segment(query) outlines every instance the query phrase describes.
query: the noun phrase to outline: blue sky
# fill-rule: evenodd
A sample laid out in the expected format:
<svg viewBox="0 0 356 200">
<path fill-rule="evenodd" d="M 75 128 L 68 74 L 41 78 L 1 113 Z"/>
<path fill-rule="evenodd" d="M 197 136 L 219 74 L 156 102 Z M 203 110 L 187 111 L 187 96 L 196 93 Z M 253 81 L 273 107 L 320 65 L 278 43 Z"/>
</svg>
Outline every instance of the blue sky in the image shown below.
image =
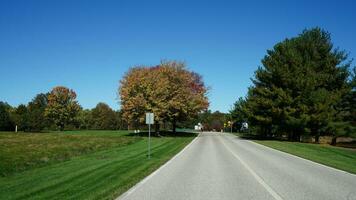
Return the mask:
<svg viewBox="0 0 356 200">
<path fill-rule="evenodd" d="M 77 92 L 79 103 L 85 108 L 92 108 L 99 102 L 105 102 L 115 109 L 119 109 L 117 95 L 118 83 L 129 67 L 142 64 L 149 65 L 156 65 L 163 59 L 181 60 L 186 62 L 190 69 L 202 74 L 207 85 L 211 87 L 209 95 L 211 109 L 227 112 L 238 97 L 245 96 L 252 77 L 267 49 L 271 49 L 276 43 L 288 37 L 295 36 L 306 28 L 318 26 L 331 32 L 335 46 L 346 50 L 352 59 L 356 57 L 356 11 L 356 4 L 351 1 L 220 1 L 136 1 L 132 0 L 100 1 L 26 0 L 20 1 L 0 0 L 0 101 L 5 101 L 14 106 L 30 101 L 37 93 L 50 91 L 54 86 L 63 85 L 73 89 Z"/>
</svg>

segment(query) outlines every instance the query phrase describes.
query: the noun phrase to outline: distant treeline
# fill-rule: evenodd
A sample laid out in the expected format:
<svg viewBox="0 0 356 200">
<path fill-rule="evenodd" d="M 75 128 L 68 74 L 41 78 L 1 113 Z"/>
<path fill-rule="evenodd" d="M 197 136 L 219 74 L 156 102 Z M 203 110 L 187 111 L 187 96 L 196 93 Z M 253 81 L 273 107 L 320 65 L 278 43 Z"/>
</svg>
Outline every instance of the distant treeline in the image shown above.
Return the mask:
<svg viewBox="0 0 356 200">
<path fill-rule="evenodd" d="M 127 129 L 127 124 L 121 117 L 121 112 L 112 110 L 106 103 L 98 103 L 94 109 L 83 109 L 76 100 L 76 95 L 74 91 L 62 86 L 56 87 L 50 92 L 46 94 L 41 93 L 37 95 L 26 105 L 22 104 L 16 107 L 11 106 L 5 102 L 0 102 L 0 131 L 14 131 L 16 126 L 18 127 L 18 131 L 32 132 L 36 132 L 52 130 L 62 130 L 66 129 L 70 130 L 81 129 L 110 130 L 123 129 Z"/>
<path fill-rule="evenodd" d="M 208 110 L 201 112 L 194 118 L 178 123 L 178 127 L 183 128 L 191 128 L 191 129 L 196 125 L 201 124 L 204 131 L 219 131 L 223 130 L 230 131 L 230 127 L 226 127 L 226 122 L 230 120 L 229 115 L 230 114 L 223 113 L 218 111 L 212 112 L 211 110 Z"/>
<path fill-rule="evenodd" d="M 159 65 L 153 66 L 138 66 L 130 68 L 126 74 L 122 77 L 118 91 L 121 107 L 120 111 L 114 111 L 106 103 L 98 103 L 96 107 L 90 110 L 82 108 L 76 100 L 77 95 L 74 90 L 61 86 L 56 87 L 46 94 L 39 94 L 30 102 L 26 105 L 20 105 L 17 107 L 11 107 L 8 103 L 0 102 L 0 130 L 13 131 L 17 125 L 19 131 L 37 132 L 45 130 L 103 129 L 104 130 L 125 129 L 146 129 L 145 118 L 145 113 L 150 112 L 154 112 L 154 127 L 157 133 L 161 129 L 175 132 L 176 128 L 194 128 L 194 124 L 189 123 L 186 121 L 193 121 L 198 117 L 200 113 L 207 110 L 209 104 L 207 96 L 208 89 L 205 85 L 202 78 L 199 74 L 187 69 L 185 63 L 176 61 L 162 61 Z M 183 127 L 186 125 L 190 127 Z"/>
<path fill-rule="evenodd" d="M 265 137 L 286 137 L 290 140 L 299 141 L 301 136 L 314 137 L 317 143 L 320 136 L 328 135 L 333 137 L 333 142 L 340 136 L 355 136 L 356 116 L 356 85 L 355 76 L 356 70 L 346 52 L 334 47 L 329 33 L 319 28 L 315 28 L 304 31 L 296 37 L 284 40 L 273 47 L 262 60 L 262 66 L 258 68 L 252 80 L 253 84 L 249 89 L 246 97 L 237 101 L 230 113 L 236 125 L 246 120 L 252 125 L 256 134 Z"/>
</svg>

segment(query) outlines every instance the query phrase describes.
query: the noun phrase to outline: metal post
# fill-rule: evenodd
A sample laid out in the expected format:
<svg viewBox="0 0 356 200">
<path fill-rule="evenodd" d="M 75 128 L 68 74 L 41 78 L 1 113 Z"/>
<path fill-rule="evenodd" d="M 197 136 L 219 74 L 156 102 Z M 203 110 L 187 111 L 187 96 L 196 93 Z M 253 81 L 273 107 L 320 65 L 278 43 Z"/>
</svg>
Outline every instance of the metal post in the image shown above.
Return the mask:
<svg viewBox="0 0 356 200">
<path fill-rule="evenodd" d="M 151 124 L 149 124 L 149 131 L 148 144 L 148 157 L 150 160 L 150 140 L 151 130 L 150 126 L 151 128 Z"/>
<path fill-rule="evenodd" d="M 151 124 L 154 124 L 154 114 L 152 113 L 146 113 L 146 124 L 148 124 L 149 128 L 148 143 L 148 157 L 150 160 L 151 148 L 150 140 L 151 132 Z"/>
</svg>

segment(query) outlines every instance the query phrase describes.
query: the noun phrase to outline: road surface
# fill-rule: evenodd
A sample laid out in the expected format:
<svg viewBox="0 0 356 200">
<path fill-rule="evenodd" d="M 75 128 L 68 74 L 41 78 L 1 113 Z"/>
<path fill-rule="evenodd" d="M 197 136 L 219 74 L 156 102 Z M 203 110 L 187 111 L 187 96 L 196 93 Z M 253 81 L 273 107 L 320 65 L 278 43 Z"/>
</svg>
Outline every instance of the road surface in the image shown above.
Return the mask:
<svg viewBox="0 0 356 200">
<path fill-rule="evenodd" d="M 356 176 L 342 171 L 331 168 L 284 153 L 226 133 L 201 133 L 191 144 L 165 165 L 118 198 L 122 200 L 210 200 L 234 200 L 238 199 L 279 200 L 283 199 L 288 200 L 329 200 L 356 200 Z"/>
</svg>

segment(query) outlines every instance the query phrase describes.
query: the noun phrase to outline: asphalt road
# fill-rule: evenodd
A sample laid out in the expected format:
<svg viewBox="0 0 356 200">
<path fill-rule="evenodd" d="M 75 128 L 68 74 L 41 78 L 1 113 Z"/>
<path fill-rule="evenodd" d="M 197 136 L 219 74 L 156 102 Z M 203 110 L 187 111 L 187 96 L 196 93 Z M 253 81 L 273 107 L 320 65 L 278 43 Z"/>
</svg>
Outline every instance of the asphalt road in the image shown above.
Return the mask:
<svg viewBox="0 0 356 200">
<path fill-rule="evenodd" d="M 314 200 L 356 200 L 356 176 L 349 173 L 331 168 L 257 144 L 247 140 L 243 140 L 226 133 L 203 133 L 197 138 L 180 153 L 165 165 L 118 198 L 126 200 L 141 200 L 145 199 L 154 200 L 233 200 L 239 199 L 278 200 L 282 199 L 289 200 L 303 200 L 307 199 Z"/>
</svg>

